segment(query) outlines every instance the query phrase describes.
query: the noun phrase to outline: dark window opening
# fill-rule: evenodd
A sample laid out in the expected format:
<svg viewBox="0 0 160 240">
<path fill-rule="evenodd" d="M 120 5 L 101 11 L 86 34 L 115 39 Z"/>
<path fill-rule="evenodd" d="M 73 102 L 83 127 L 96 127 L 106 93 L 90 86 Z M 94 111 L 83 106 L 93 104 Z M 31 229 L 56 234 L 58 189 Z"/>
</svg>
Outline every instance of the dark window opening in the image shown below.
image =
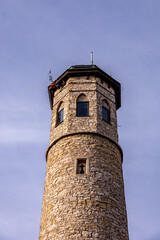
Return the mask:
<svg viewBox="0 0 160 240">
<path fill-rule="evenodd" d="M 102 118 L 105 122 L 110 123 L 110 113 L 109 109 L 104 106 L 102 106 Z"/>
<path fill-rule="evenodd" d="M 78 159 L 77 162 L 77 174 L 85 174 L 86 172 L 86 159 Z"/>
<path fill-rule="evenodd" d="M 58 111 L 57 116 L 57 125 L 61 123 L 63 121 L 64 115 L 64 109 L 60 109 L 62 110 Z"/>
<path fill-rule="evenodd" d="M 81 117 L 88 116 L 88 110 L 89 102 L 85 101 L 77 101 L 77 116 Z"/>
</svg>

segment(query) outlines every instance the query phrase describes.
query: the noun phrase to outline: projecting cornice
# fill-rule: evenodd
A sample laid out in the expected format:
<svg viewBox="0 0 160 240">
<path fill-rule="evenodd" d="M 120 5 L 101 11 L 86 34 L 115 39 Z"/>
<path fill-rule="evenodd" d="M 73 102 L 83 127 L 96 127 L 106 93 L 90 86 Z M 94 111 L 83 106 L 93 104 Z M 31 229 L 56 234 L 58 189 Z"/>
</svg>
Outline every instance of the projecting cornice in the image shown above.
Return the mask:
<svg viewBox="0 0 160 240">
<path fill-rule="evenodd" d="M 98 77 L 102 80 L 104 81 L 115 90 L 116 108 L 117 109 L 119 109 L 121 106 L 121 87 L 120 83 L 106 73 L 98 67 L 95 65 L 75 65 L 73 66 L 72 66 L 68 69 L 54 81 L 54 91 L 61 86 L 63 86 L 68 79 L 68 78 L 72 77 L 83 76 L 94 76 Z M 49 96 L 51 105 L 52 107 L 52 101 L 53 94 L 51 94 L 51 84 L 48 88 L 49 92 Z M 53 92 L 53 89 L 52 90 Z"/>
</svg>

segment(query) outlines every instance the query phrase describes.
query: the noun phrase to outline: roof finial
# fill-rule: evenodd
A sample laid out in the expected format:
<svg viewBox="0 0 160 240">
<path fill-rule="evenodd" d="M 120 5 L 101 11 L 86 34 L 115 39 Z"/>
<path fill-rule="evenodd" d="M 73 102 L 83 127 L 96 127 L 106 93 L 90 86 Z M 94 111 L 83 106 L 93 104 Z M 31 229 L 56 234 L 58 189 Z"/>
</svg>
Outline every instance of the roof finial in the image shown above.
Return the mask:
<svg viewBox="0 0 160 240">
<path fill-rule="evenodd" d="M 49 81 L 53 81 L 53 79 L 51 70 L 50 68 L 48 75 L 49 73 Z"/>
<path fill-rule="evenodd" d="M 93 52 L 91 52 L 91 65 L 93 65 Z"/>
</svg>

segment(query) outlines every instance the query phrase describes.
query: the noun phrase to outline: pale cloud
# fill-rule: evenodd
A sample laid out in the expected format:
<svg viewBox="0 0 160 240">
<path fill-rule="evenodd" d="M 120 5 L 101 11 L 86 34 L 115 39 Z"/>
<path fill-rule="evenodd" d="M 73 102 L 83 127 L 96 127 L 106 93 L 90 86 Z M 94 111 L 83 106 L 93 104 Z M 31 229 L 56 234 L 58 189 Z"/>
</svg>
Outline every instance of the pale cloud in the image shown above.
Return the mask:
<svg viewBox="0 0 160 240">
<path fill-rule="evenodd" d="M 42 130 L 42 129 L 29 129 L 22 128 L 20 129 L 16 128 L 12 128 L 9 126 L 7 126 L 0 129 L 0 143 L 9 143 L 26 142 L 33 143 L 44 142 L 44 144 L 46 140 L 45 140 L 48 136 L 48 135 L 45 130 L 47 129 Z"/>
</svg>

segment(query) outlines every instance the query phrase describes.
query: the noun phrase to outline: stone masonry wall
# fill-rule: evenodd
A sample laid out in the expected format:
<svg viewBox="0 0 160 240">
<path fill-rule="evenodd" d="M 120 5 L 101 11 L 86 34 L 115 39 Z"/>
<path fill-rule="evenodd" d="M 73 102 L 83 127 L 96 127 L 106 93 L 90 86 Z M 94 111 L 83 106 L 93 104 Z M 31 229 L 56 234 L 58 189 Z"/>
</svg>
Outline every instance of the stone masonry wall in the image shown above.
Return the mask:
<svg viewBox="0 0 160 240">
<path fill-rule="evenodd" d="M 121 153 L 117 145 L 102 137 L 92 134 L 78 134 L 62 138 L 54 145 L 53 145 L 48 154 L 43 204 L 40 234 L 40 240 L 58 240 L 63 239 L 86 240 L 90 239 L 111 240 L 128 240 L 127 223 L 126 210 L 124 194 L 121 160 Z M 78 158 L 84 158 L 89 160 L 89 170 L 88 174 L 80 175 L 76 173 L 75 163 Z"/>
<path fill-rule="evenodd" d="M 112 87 L 108 87 L 107 83 L 101 81 L 100 79 L 93 76 L 88 77 L 84 76 L 85 77 L 79 77 L 69 78 L 66 84 L 63 88 L 57 90 L 55 93 L 53 104 L 52 118 L 50 139 L 50 143 L 62 136 L 72 133 L 79 132 L 97 132 L 102 134 L 108 137 L 117 142 L 118 142 L 117 131 L 117 120 L 116 113 L 115 96 L 114 91 Z M 88 99 L 89 103 L 89 117 L 76 117 L 76 101 L 78 97 L 81 93 L 85 94 Z M 110 118 L 111 116 L 111 123 L 109 124 L 102 120 L 102 102 L 105 98 L 109 102 L 111 113 Z M 64 106 L 64 121 L 56 127 L 57 108 L 63 100 Z"/>
<path fill-rule="evenodd" d="M 56 91 L 54 95 L 53 104 L 50 138 L 50 145 L 47 151 L 47 165 L 43 201 L 41 221 L 39 240 L 66 240 L 70 239 L 77 240 L 129 240 L 128 232 L 122 168 L 122 153 L 118 144 L 117 123 L 115 96 L 114 89 L 105 82 L 94 76 L 83 76 L 81 77 L 71 77 L 67 80 L 66 85 Z M 76 103 L 78 96 L 83 93 L 89 102 L 89 116 L 85 117 L 76 117 Z M 105 122 L 102 118 L 102 104 L 103 100 L 107 100 L 110 110 L 110 123 Z M 77 159 L 86 159 L 87 170 L 85 174 L 77 174 L 76 170 L 77 166 Z M 64 119 L 58 126 L 56 123 L 57 115 L 57 111 L 62 101 L 64 108 Z"/>
</svg>

